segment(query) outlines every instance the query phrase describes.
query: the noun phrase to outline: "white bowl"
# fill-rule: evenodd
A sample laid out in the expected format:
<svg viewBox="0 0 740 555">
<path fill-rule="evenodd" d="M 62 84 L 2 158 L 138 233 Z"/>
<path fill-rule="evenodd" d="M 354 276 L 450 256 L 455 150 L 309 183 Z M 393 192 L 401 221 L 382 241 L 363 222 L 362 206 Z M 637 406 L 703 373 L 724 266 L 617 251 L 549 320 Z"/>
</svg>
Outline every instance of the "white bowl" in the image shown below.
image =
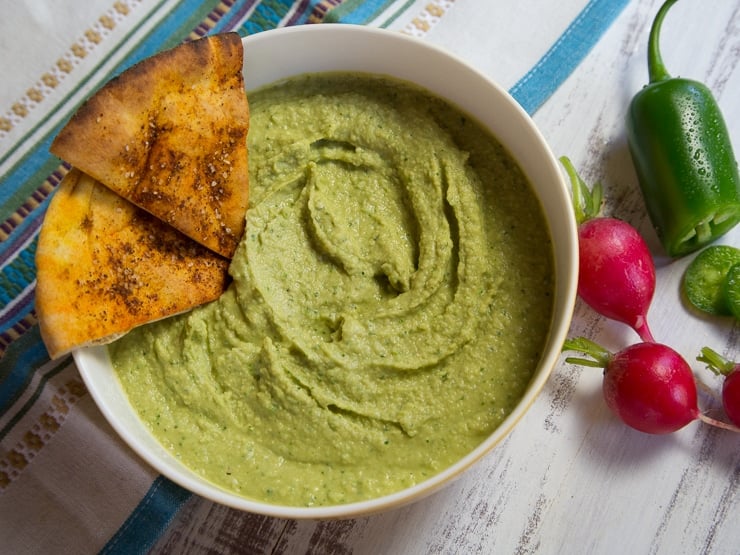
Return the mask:
<svg viewBox="0 0 740 555">
<path fill-rule="evenodd" d="M 244 39 L 245 81 L 248 90 L 291 76 L 309 72 L 345 70 L 383 74 L 413 82 L 450 101 L 477 119 L 501 141 L 521 166 L 542 204 L 553 242 L 556 278 L 553 322 L 544 353 L 524 396 L 510 415 L 484 442 L 457 463 L 422 483 L 384 497 L 349 504 L 306 508 L 274 505 L 247 499 L 214 486 L 187 468 L 161 447 L 139 419 L 127 399 L 113 371 L 105 347 L 86 348 L 74 352 L 75 360 L 89 391 L 105 417 L 131 448 L 160 473 L 192 492 L 221 504 L 246 511 L 284 518 L 326 519 L 356 517 L 396 507 L 422 498 L 450 482 L 499 443 L 520 419 L 541 391 L 556 361 L 569 328 L 576 296 L 577 274 L 577 234 L 568 185 L 555 158 L 528 115 L 505 90 L 454 56 L 425 42 L 394 32 L 350 25 L 310 25 L 263 32 Z"/>
</svg>

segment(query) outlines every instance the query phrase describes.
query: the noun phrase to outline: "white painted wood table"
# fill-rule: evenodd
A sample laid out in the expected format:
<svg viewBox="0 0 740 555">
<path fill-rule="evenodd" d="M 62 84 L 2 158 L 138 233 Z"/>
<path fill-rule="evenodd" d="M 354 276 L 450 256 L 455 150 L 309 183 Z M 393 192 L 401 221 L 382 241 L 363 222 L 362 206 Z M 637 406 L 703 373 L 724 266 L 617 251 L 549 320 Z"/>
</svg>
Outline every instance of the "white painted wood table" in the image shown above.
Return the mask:
<svg viewBox="0 0 740 555">
<path fill-rule="evenodd" d="M 740 436 L 697 423 L 669 436 L 650 436 L 626 428 L 609 411 L 602 400 L 600 370 L 571 366 L 561 361 L 535 404 L 510 436 L 460 479 L 440 492 L 411 506 L 364 518 L 335 522 L 287 521 L 241 513 L 192 498 L 154 548 L 155 553 L 205 553 L 209 547 L 223 552 L 424 554 L 429 553 L 654 553 L 658 554 L 740 553 Z M 655 0 L 632 1 L 575 72 L 533 116 L 556 155 L 569 155 L 587 182 L 602 181 L 606 193 L 606 213 L 625 219 L 638 228 L 656 254 L 662 252 L 647 217 L 625 141 L 624 122 L 628 101 L 647 82 L 646 45 L 650 23 L 659 3 Z M 740 141 L 740 4 L 730 0 L 703 2 L 685 0 L 672 9 L 665 21 L 662 40 L 663 56 L 670 73 L 703 81 L 711 88 L 722 107 L 737 151 Z M 740 323 L 727 319 L 700 318 L 683 306 L 679 294 L 679 280 L 691 257 L 671 262 L 657 254 L 657 292 L 648 318 L 656 339 L 672 346 L 692 361 L 705 344 L 740 359 Z M 604 320 L 579 301 L 570 335 L 585 335 L 614 350 L 638 341 L 626 326 Z M 480 29 L 471 29 L 472 39 L 463 41 L 432 29 L 425 39 L 447 48 L 495 77 L 497 53 L 470 49 L 476 32 L 487 33 L 487 23 L 481 20 Z M 720 383 L 696 361 L 693 368 L 715 389 Z M 464 17 L 474 2 L 462 2 L 447 17 Z M 740 227 L 720 241 L 740 247 Z M 702 406 L 711 412 L 719 407 L 711 398 L 701 396 Z"/>
</svg>

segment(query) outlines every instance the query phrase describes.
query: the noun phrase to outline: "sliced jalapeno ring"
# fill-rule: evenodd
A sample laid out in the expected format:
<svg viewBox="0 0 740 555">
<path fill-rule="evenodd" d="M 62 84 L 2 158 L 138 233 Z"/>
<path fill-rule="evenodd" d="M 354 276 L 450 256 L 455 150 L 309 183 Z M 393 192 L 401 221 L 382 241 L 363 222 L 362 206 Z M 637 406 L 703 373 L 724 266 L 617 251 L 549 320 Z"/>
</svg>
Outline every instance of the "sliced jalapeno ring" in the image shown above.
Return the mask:
<svg viewBox="0 0 740 555">
<path fill-rule="evenodd" d="M 709 246 L 699 253 L 689 265 L 684 273 L 682 285 L 687 299 L 698 310 L 714 315 L 732 315 L 727 298 L 725 283 L 730 268 L 740 263 L 740 249 L 731 246 L 721 245 Z"/>
<path fill-rule="evenodd" d="M 736 319 L 740 320 L 740 263 L 737 263 L 730 268 L 724 282 L 724 296 L 729 310 Z"/>
</svg>

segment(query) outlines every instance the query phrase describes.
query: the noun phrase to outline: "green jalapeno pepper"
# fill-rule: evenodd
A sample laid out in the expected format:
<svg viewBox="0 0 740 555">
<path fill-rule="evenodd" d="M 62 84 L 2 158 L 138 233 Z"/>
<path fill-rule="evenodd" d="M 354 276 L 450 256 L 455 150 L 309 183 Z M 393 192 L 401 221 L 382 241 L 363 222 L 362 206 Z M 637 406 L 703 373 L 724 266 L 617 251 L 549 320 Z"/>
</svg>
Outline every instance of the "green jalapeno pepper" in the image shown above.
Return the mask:
<svg viewBox="0 0 740 555">
<path fill-rule="evenodd" d="M 632 99 L 627 119 L 627 133 L 629 148 L 649 215 L 664 248 L 669 256 L 677 257 L 690 253 L 715 240 L 740 222 L 740 178 L 728 131 L 720 110 L 710 90 L 704 84 L 688 79 L 671 77 L 664 67 L 658 44 L 662 22 L 667 12 L 676 0 L 668 0 L 660 8 L 652 24 L 648 46 L 648 66 L 650 82 Z"/>
</svg>

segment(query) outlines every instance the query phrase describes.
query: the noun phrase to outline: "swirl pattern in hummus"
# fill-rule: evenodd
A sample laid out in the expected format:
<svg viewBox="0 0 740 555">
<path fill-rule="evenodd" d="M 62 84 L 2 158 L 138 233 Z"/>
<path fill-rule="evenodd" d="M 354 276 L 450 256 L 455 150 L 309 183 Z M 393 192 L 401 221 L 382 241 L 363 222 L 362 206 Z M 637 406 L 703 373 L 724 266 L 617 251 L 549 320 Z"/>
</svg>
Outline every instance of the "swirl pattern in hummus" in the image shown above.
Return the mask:
<svg viewBox="0 0 740 555">
<path fill-rule="evenodd" d="M 224 487 L 264 501 L 300 505 L 344 503 L 387 494 L 426 479 L 458 460 L 482 441 L 514 407 L 535 368 L 549 328 L 553 290 L 551 247 L 540 208 L 519 168 L 496 141 L 463 114 L 432 96 L 400 82 L 360 75 L 331 75 L 300 78 L 250 94 L 250 200 L 246 233 L 231 266 L 233 284 L 220 300 L 186 315 L 139 329 L 111 347 L 114 363 L 130 398 L 159 439 L 191 468 Z"/>
</svg>

